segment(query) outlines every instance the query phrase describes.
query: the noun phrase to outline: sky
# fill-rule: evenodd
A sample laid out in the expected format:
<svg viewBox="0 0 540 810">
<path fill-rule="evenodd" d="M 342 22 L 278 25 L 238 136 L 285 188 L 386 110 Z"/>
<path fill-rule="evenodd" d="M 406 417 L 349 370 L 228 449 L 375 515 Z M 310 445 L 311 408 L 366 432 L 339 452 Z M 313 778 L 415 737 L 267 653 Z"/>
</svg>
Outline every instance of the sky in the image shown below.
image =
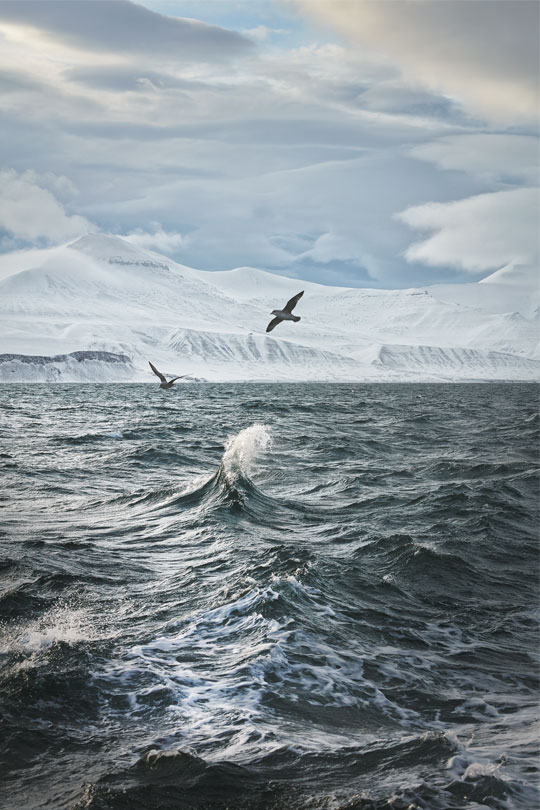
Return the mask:
<svg viewBox="0 0 540 810">
<path fill-rule="evenodd" d="M 248 266 L 327 284 L 359 287 L 402 288 L 442 282 L 476 281 L 507 264 L 532 265 L 538 262 L 539 108 L 539 2 L 533 0 L 81 0 L 0 0 L 0 95 L 2 110 L 0 185 L 0 253 L 59 245 L 90 231 L 112 233 L 198 269 L 219 270 Z"/>
</svg>

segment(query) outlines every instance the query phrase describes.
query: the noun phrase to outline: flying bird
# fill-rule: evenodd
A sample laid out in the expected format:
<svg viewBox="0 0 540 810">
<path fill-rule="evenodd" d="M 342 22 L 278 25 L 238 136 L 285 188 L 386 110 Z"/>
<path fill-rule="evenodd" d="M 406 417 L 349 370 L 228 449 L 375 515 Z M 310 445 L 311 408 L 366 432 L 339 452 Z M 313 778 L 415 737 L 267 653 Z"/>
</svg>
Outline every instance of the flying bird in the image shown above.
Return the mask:
<svg viewBox="0 0 540 810">
<path fill-rule="evenodd" d="M 305 291 L 302 291 L 290 299 L 282 310 L 273 310 L 271 314 L 275 315 L 275 317 L 268 325 L 266 329 L 267 333 L 274 329 L 281 321 L 286 320 L 297 322 L 301 320 L 299 316 L 292 315 L 292 311 L 296 305 L 298 301 L 303 295 Z"/>
<path fill-rule="evenodd" d="M 174 382 L 178 379 L 186 377 L 188 375 L 177 376 L 168 381 L 164 375 L 156 369 L 156 368 L 150 361 L 149 364 L 154 374 L 160 378 L 161 382 L 159 386 L 162 389 L 167 389 L 171 388 Z"/>
</svg>

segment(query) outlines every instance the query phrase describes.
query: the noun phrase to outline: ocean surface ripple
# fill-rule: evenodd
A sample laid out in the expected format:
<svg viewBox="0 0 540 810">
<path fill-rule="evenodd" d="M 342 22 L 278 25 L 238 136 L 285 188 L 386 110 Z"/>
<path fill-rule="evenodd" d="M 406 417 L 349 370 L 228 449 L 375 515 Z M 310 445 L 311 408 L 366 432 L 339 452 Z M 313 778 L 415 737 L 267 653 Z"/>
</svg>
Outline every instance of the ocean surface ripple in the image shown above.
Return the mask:
<svg viewBox="0 0 540 810">
<path fill-rule="evenodd" d="M 7 810 L 188 810 L 384 810 L 505 810 L 538 808 L 538 387 L 534 385 L 351 385 L 183 384 L 166 393 L 148 385 L 66 385 L 1 385 L 1 515 L 0 733 L 1 807 Z"/>
</svg>

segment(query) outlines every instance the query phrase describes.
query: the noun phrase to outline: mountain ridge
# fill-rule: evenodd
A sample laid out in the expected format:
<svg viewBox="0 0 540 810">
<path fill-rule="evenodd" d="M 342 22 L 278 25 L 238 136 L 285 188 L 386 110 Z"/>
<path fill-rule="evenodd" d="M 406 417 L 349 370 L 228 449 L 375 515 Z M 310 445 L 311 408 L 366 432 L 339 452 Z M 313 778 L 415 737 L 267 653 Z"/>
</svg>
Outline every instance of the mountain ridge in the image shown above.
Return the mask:
<svg viewBox="0 0 540 810">
<path fill-rule="evenodd" d="M 435 380 L 538 379 L 538 331 L 530 313 L 535 302 L 523 271 L 515 290 L 508 280 L 511 270 L 503 274 L 504 283 L 435 285 L 406 291 L 332 287 L 245 267 L 224 271 L 202 271 L 182 265 L 159 253 L 136 246 L 116 235 L 88 234 L 67 245 L 40 252 L 40 262 L 6 276 L 0 283 L 0 313 L 6 326 L 0 338 L 0 353 L 48 356 L 93 351 L 127 355 L 132 365 L 132 381 L 154 381 L 147 360 L 173 372 L 211 380 L 245 379 L 292 380 Z M 297 308 L 300 324 L 282 323 L 271 336 L 264 332 L 272 311 L 301 289 L 307 291 Z M 512 305 L 511 311 L 499 311 L 506 300 Z M 0 381 L 6 379 L 0 363 Z"/>
</svg>

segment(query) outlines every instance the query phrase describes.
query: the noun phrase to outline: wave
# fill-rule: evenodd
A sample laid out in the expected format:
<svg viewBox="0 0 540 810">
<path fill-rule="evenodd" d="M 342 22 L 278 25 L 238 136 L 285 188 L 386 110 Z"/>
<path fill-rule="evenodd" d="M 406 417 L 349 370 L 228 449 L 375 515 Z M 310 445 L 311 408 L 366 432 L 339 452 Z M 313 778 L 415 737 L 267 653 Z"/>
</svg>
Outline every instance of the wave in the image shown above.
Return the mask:
<svg viewBox="0 0 540 810">
<path fill-rule="evenodd" d="M 269 449 L 272 442 L 268 426 L 261 424 L 255 424 L 239 432 L 228 440 L 221 463 L 220 468 L 232 486 L 239 482 L 248 479 L 253 470 L 254 463 L 260 451 Z"/>
<path fill-rule="evenodd" d="M 199 474 L 179 491 L 177 484 L 126 494 L 115 495 L 107 499 L 97 499 L 89 502 L 88 508 L 133 507 L 145 513 L 149 510 L 157 513 L 168 514 L 200 506 L 209 511 L 221 507 L 242 510 L 250 499 L 258 500 L 264 504 L 275 505 L 273 500 L 264 494 L 255 484 L 252 478 L 257 467 L 257 460 L 261 452 L 270 449 L 272 442 L 268 426 L 254 423 L 228 439 L 219 465 L 214 475 Z M 163 450 L 147 446 L 127 451 L 126 457 L 133 466 L 146 466 L 155 461 L 164 462 Z M 190 465 L 196 463 L 196 458 L 170 450 L 165 456 L 171 465 L 183 464 Z"/>
<path fill-rule="evenodd" d="M 9 628 L 5 626 L 3 643 L 0 647 L 0 654 L 8 654 L 31 656 L 36 653 L 42 653 L 54 645 L 61 643 L 71 646 L 97 637 L 98 633 L 95 622 L 90 616 L 88 610 L 74 605 L 68 601 L 59 601 L 39 618 Z"/>
<path fill-rule="evenodd" d="M 198 479 L 195 487 L 188 487 L 173 498 L 167 501 L 167 506 L 188 507 L 202 505 L 211 510 L 225 507 L 233 511 L 250 510 L 257 502 L 264 507 L 273 507 L 278 506 L 276 501 L 263 493 L 255 484 L 252 477 L 257 467 L 257 460 L 261 452 L 269 450 L 272 442 L 269 429 L 266 425 L 256 424 L 244 429 L 227 441 L 217 472 L 209 478 L 202 481 Z"/>
<path fill-rule="evenodd" d="M 141 805 L 150 810 L 177 810 L 181 805 L 192 809 L 221 810 L 232 807 L 238 810 L 309 810 L 315 806 L 329 810 L 401 810 L 420 807 L 432 810 L 478 806 L 500 810 L 504 807 L 537 808 L 538 792 L 515 779 L 503 779 L 496 766 L 472 761 L 462 773 L 455 767 L 456 760 L 468 760 L 465 750 L 453 735 L 436 732 L 380 743 L 330 749 L 315 753 L 303 751 L 291 746 L 280 746 L 267 755 L 238 763 L 225 759 L 204 758 L 188 748 L 172 748 L 167 750 L 151 747 L 130 767 L 104 776 L 96 783 L 87 786 L 82 799 L 72 810 L 122 810 Z M 430 780 L 428 773 L 447 764 L 446 779 Z M 404 774 L 415 787 L 403 785 Z M 416 781 L 411 779 L 411 771 L 418 774 Z M 316 800 L 313 794 L 315 784 L 318 790 Z"/>
<path fill-rule="evenodd" d="M 537 495 L 534 452 L 533 391 L 508 387 L 459 390 L 469 407 L 458 411 L 452 388 L 424 387 L 259 387 L 213 385 L 174 400 L 152 394 L 148 386 L 79 389 L 77 406 L 59 422 L 50 405 L 73 404 L 71 388 L 32 389 L 27 405 L 36 418 L 7 432 L 9 452 L 0 462 L 20 464 L 9 473 L 13 507 L 5 513 L 0 607 L 6 617 L 1 630 L 0 755 L 9 762 L 11 807 L 110 810 L 198 808 L 256 810 L 454 808 L 537 808 L 523 785 L 535 779 L 534 699 L 538 676 L 532 658 L 535 640 Z M 104 435 L 121 429 L 125 438 Z"/>
<path fill-rule="evenodd" d="M 66 435 L 61 435 L 53 437 L 51 440 L 54 444 L 67 445 L 79 445 L 90 444 L 98 442 L 105 442 L 111 439 L 117 439 L 130 438 L 132 434 L 112 430 L 102 432 L 86 433 L 72 436 Z"/>
</svg>

